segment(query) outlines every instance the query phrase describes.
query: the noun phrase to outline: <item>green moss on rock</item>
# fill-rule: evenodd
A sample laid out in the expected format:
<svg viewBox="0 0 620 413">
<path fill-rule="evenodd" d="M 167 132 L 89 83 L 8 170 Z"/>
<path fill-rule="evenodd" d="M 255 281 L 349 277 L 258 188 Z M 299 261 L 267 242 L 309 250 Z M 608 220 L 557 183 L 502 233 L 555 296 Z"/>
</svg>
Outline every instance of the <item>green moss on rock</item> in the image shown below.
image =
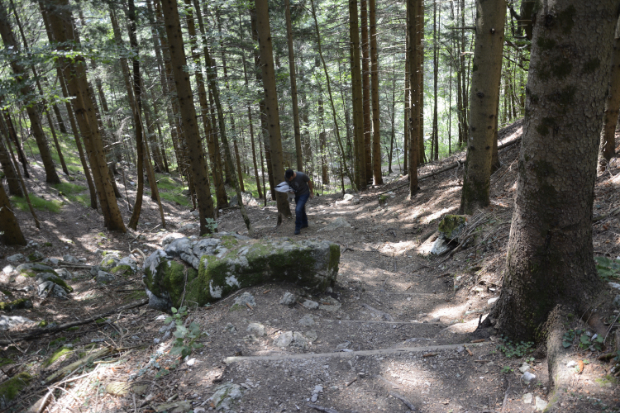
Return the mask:
<svg viewBox="0 0 620 413">
<path fill-rule="evenodd" d="M 1 384 L 0 385 L 0 399 L 6 403 L 16 398 L 19 393 L 31 382 L 32 376 L 25 372 L 23 372 L 16 375 L 10 379 Z"/>
<path fill-rule="evenodd" d="M 438 226 L 439 231 L 448 239 L 452 239 L 457 238 L 460 232 L 464 226 L 467 220 L 465 216 L 459 215 L 446 215 L 440 222 Z"/>
<path fill-rule="evenodd" d="M 19 309 L 30 308 L 32 307 L 32 303 L 28 299 L 24 298 L 20 299 L 19 299 L 9 302 L 0 302 L 0 311 L 5 311 L 9 312 L 13 310 Z"/>
<path fill-rule="evenodd" d="M 133 275 L 135 272 L 133 268 L 131 266 L 127 265 L 118 265 L 114 267 L 109 271 L 109 272 L 116 275 L 122 275 L 126 274 L 129 275 Z"/>
</svg>

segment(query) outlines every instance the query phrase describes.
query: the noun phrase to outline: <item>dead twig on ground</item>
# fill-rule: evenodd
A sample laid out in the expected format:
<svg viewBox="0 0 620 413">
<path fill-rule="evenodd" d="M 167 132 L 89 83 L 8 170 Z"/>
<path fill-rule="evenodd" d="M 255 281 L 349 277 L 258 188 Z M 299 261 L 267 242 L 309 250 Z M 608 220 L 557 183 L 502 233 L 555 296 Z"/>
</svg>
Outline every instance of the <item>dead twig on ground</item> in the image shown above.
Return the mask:
<svg viewBox="0 0 620 413">
<path fill-rule="evenodd" d="M 148 303 L 148 298 L 131 303 L 126 305 L 79 321 L 63 324 L 59 326 L 51 328 L 38 328 L 23 336 L 11 337 L 5 340 L 0 340 L 0 345 L 8 345 L 12 344 L 16 341 L 29 340 L 36 338 L 43 335 L 54 334 L 72 327 L 87 324 L 116 313 L 142 306 Z"/>
<path fill-rule="evenodd" d="M 400 400 L 408 407 L 410 411 L 415 411 L 416 409 L 414 405 L 408 400 L 404 397 L 394 392 L 390 392 L 389 394 L 393 397 Z"/>
</svg>

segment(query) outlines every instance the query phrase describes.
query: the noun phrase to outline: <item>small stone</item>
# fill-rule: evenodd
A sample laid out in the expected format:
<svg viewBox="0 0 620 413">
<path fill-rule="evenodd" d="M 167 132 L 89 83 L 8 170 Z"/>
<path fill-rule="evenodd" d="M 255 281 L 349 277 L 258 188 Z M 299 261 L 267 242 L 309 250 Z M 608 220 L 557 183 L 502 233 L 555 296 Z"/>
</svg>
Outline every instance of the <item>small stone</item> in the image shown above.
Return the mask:
<svg viewBox="0 0 620 413">
<path fill-rule="evenodd" d="M 10 263 L 15 263 L 23 261 L 25 261 L 25 258 L 23 254 L 19 254 L 19 253 L 10 256 L 6 258 L 6 262 L 7 261 Z"/>
<path fill-rule="evenodd" d="M 15 269 L 12 265 L 8 265 L 4 267 L 3 270 L 2 270 L 5 275 L 8 275 L 12 273 Z"/>
<path fill-rule="evenodd" d="M 299 320 L 298 324 L 299 324 L 305 327 L 309 327 L 315 324 L 315 322 L 313 316 L 309 314 L 307 314 Z"/>
<path fill-rule="evenodd" d="M 462 346 L 458 346 L 460 347 L 457 347 L 456 351 L 459 353 L 462 353 L 464 351 L 464 347 Z"/>
<path fill-rule="evenodd" d="M 73 277 L 72 273 L 66 269 L 64 268 L 58 268 L 60 269 L 55 269 L 54 272 L 60 277 L 66 280 L 72 279 Z"/>
<path fill-rule="evenodd" d="M 63 261 L 66 263 L 74 264 L 78 264 L 81 262 L 77 258 L 71 255 L 67 254 L 65 255 L 63 255 Z"/>
<path fill-rule="evenodd" d="M 309 342 L 313 342 L 317 340 L 318 336 L 318 335 L 315 330 L 311 330 L 309 331 L 308 331 L 304 334 L 306 338 L 307 338 Z"/>
<path fill-rule="evenodd" d="M 54 266 L 58 266 L 58 265 L 60 261 L 58 258 L 48 257 L 42 261 L 42 264 Z"/>
<path fill-rule="evenodd" d="M 254 296 L 248 292 L 245 292 L 240 296 L 236 299 L 231 309 L 242 308 L 247 308 L 247 305 L 250 305 L 253 309 L 256 305 L 256 304 Z"/>
<path fill-rule="evenodd" d="M 221 385 L 217 387 L 215 393 L 206 401 L 217 410 L 221 410 L 228 411 L 233 407 L 233 403 L 241 398 L 243 394 L 242 386 L 228 382 Z"/>
<path fill-rule="evenodd" d="M 544 411 L 546 408 L 548 404 L 548 403 L 538 396 L 536 396 L 535 401 L 535 405 L 536 411 Z"/>
<path fill-rule="evenodd" d="M 613 301 L 613 305 L 618 308 L 620 308 L 620 295 L 616 295 Z"/>
<path fill-rule="evenodd" d="M 620 290 L 620 284 L 618 283 L 610 282 L 608 283 L 612 288 Z M 9 260 L 8 258 L 7 260 Z"/>
<path fill-rule="evenodd" d="M 577 366 L 577 362 L 573 361 L 569 361 L 567 364 L 567 368 L 571 368 Z"/>
<path fill-rule="evenodd" d="M 349 342 L 351 341 L 345 341 L 345 342 L 338 344 L 336 347 L 337 350 L 343 350 L 348 348 L 351 343 Z"/>
<path fill-rule="evenodd" d="M 26 324 L 31 324 L 35 322 L 25 317 L 19 316 L 10 316 L 0 315 L 0 330 L 8 330 L 12 328 Z"/>
<path fill-rule="evenodd" d="M 283 332 L 281 333 L 274 339 L 273 344 L 277 347 L 287 347 L 292 343 L 293 339 L 293 332 L 291 331 L 286 331 L 288 332 Z"/>
<path fill-rule="evenodd" d="M 493 297 L 488 300 L 488 305 L 492 305 L 493 304 L 499 300 L 499 297 Z"/>
<path fill-rule="evenodd" d="M 96 278 L 97 283 L 102 283 L 104 284 L 112 282 L 115 280 L 115 276 L 111 274 L 104 271 L 98 271 Z"/>
<path fill-rule="evenodd" d="M 302 303 L 303 307 L 304 307 L 309 310 L 317 309 L 319 306 L 319 304 L 317 302 L 309 300 L 306 300 Z"/>
<path fill-rule="evenodd" d="M 530 366 L 526 363 L 522 363 L 524 364 L 519 368 L 519 372 L 524 373 L 530 370 Z"/>
<path fill-rule="evenodd" d="M 533 374 L 528 371 L 527 371 L 521 376 L 521 380 L 527 385 L 529 385 L 530 384 L 532 380 L 536 379 L 536 375 Z"/>
<path fill-rule="evenodd" d="M 232 332 L 236 332 L 236 329 L 234 325 L 230 323 L 227 323 L 224 329 L 229 332 L 234 333 Z"/>
<path fill-rule="evenodd" d="M 186 363 L 188 366 L 192 366 L 196 363 L 196 359 L 194 358 L 192 358 L 188 360 L 187 359 Z"/>
<path fill-rule="evenodd" d="M 28 255 L 28 257 L 29 261 L 34 262 L 42 261 L 45 257 L 42 253 L 38 251 L 35 251 Z"/>
<path fill-rule="evenodd" d="M 285 305 L 291 306 L 295 304 L 296 302 L 296 296 L 293 294 L 289 292 L 285 292 L 279 303 Z"/>
<path fill-rule="evenodd" d="M 531 404 L 533 398 L 532 393 L 527 393 L 522 396 L 522 402 L 525 404 Z"/>
<path fill-rule="evenodd" d="M 265 335 L 265 326 L 259 323 L 253 323 L 249 324 L 246 330 L 248 333 L 253 334 L 258 337 L 261 337 Z"/>
<path fill-rule="evenodd" d="M 29 240 L 26 246 L 28 248 L 38 248 L 39 246 L 40 245 L 36 242 L 32 240 Z"/>
<path fill-rule="evenodd" d="M 294 332 L 293 335 L 293 340 L 290 344 L 294 347 L 306 348 L 308 345 L 308 341 L 301 332 Z"/>
</svg>

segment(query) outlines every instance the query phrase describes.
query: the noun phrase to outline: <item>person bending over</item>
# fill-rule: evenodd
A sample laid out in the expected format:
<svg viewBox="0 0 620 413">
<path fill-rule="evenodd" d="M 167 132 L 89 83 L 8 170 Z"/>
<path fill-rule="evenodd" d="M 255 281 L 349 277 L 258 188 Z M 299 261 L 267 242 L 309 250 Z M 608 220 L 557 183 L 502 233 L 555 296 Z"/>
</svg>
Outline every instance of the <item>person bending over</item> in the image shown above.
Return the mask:
<svg viewBox="0 0 620 413">
<path fill-rule="evenodd" d="M 296 206 L 295 211 L 296 215 L 295 226 L 295 230 L 294 234 L 296 235 L 300 234 L 301 229 L 308 227 L 308 220 L 305 209 L 306 202 L 314 197 L 313 184 L 307 175 L 301 172 L 290 169 L 285 170 L 285 179 L 295 194 L 295 200 Z"/>
</svg>

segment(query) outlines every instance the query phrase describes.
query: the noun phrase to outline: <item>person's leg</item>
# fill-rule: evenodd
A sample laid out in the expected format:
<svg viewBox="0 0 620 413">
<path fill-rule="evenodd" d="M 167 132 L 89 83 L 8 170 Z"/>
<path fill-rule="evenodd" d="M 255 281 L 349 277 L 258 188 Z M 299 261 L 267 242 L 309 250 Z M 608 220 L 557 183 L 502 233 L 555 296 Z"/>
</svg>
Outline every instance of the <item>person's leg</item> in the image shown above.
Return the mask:
<svg viewBox="0 0 620 413">
<path fill-rule="evenodd" d="M 309 198 L 309 194 L 304 194 L 296 198 L 296 206 L 295 211 L 296 215 L 295 228 L 296 235 L 304 225 L 304 218 L 307 226 L 307 216 L 305 216 L 305 207 L 304 209 L 306 203 Z"/>
<path fill-rule="evenodd" d="M 306 204 L 309 198 L 309 195 L 308 197 L 304 203 L 304 205 L 302 213 L 302 224 L 301 229 L 306 228 L 309 226 L 308 223 L 308 219 L 306 211 Z"/>
</svg>

